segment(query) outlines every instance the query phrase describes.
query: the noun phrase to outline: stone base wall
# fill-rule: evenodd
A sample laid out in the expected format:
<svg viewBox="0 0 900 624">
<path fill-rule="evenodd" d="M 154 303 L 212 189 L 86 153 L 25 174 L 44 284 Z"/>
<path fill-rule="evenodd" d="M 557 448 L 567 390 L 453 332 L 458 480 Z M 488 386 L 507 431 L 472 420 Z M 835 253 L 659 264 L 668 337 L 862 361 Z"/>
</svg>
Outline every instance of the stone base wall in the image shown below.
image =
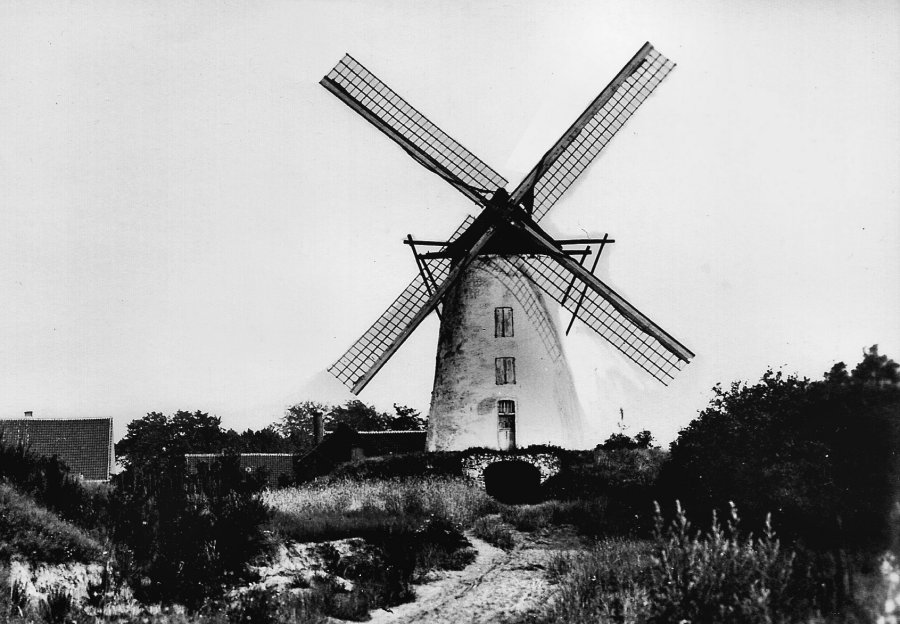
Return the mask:
<svg viewBox="0 0 900 624">
<path fill-rule="evenodd" d="M 541 483 L 545 482 L 548 478 L 558 473 L 561 468 L 561 462 L 558 456 L 551 453 L 524 453 L 495 451 L 497 452 L 483 452 L 470 455 L 462 460 L 463 474 L 481 488 L 485 488 L 484 471 L 486 467 L 493 463 L 504 461 L 521 461 L 532 464 L 539 470 Z"/>
</svg>

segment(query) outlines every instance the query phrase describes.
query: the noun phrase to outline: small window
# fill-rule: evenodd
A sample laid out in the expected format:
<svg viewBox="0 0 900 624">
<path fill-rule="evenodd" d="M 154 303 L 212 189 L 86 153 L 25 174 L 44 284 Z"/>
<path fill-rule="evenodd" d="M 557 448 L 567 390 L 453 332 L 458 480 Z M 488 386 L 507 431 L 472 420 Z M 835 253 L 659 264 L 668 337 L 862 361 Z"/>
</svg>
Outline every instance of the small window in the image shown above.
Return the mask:
<svg viewBox="0 0 900 624">
<path fill-rule="evenodd" d="M 495 358 L 496 385 L 512 384 L 516 384 L 515 363 L 515 358 L 511 357 Z"/>
<path fill-rule="evenodd" d="M 511 307 L 497 307 L 495 310 L 495 337 L 512 337 L 514 334 L 513 319 L 513 311 Z"/>
</svg>

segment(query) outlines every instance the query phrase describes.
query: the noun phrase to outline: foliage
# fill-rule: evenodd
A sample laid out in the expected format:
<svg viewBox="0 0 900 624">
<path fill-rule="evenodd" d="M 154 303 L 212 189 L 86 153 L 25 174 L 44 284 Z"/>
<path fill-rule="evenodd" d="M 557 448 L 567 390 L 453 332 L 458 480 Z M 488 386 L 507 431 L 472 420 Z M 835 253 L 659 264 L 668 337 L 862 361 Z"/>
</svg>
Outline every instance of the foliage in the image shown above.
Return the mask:
<svg viewBox="0 0 900 624">
<path fill-rule="evenodd" d="M 476 520 L 473 526 L 473 534 L 477 537 L 499 548 L 506 550 L 512 550 L 515 546 L 515 540 L 509 526 L 498 516 L 493 515 L 480 518 Z"/>
<path fill-rule="evenodd" d="M 378 411 L 374 406 L 368 405 L 358 400 L 351 400 L 342 405 L 331 406 L 313 401 L 307 401 L 296 404 L 287 408 L 281 420 L 276 426 L 278 432 L 299 450 L 308 450 L 314 446 L 313 423 L 316 416 L 322 416 L 325 430 L 330 432 L 337 430 L 338 426 L 343 424 L 355 431 L 420 431 L 425 429 L 426 420 L 416 409 L 394 403 L 394 414 Z"/>
<path fill-rule="evenodd" d="M 40 505 L 32 498 L 17 491 L 9 484 L 0 483 L 0 537 L 0 560 L 18 556 L 37 562 L 62 563 L 73 561 L 89 562 L 97 560 L 102 554 L 104 548 L 98 541 L 81 529 L 61 519 L 57 515 Z"/>
<path fill-rule="evenodd" d="M 506 505 L 501 510 L 501 517 L 503 521 L 511 525 L 520 531 L 531 532 L 554 524 L 558 524 L 563 515 L 562 510 L 568 504 L 558 501 L 548 501 L 542 503 L 530 505 Z"/>
<path fill-rule="evenodd" d="M 756 385 L 735 383 L 727 390 L 717 386 L 711 406 L 679 434 L 671 449 L 671 459 L 664 476 L 666 484 L 698 510 L 709 511 L 722 501 L 732 498 L 757 522 L 770 510 L 777 514 L 783 534 L 800 536 L 818 548 L 841 546 L 878 551 L 890 545 L 889 513 L 900 473 L 896 451 L 900 444 L 900 390 L 896 382 L 896 364 L 879 356 L 874 346 L 850 375 L 846 375 L 842 364 L 836 365 L 820 383 L 768 371 Z"/>
<path fill-rule="evenodd" d="M 322 541 L 352 537 L 365 537 L 387 533 L 414 530 L 418 524 L 431 517 L 439 518 L 467 527 L 478 517 L 497 510 L 500 506 L 482 490 L 461 479 L 418 477 L 419 478 L 359 481 L 350 479 L 317 481 L 297 487 L 265 492 L 263 499 L 273 510 L 272 526 L 282 537 L 302 541 Z"/>
<path fill-rule="evenodd" d="M 348 479 L 358 481 L 392 479 L 396 478 L 403 479 L 419 477 L 462 477 L 462 452 L 417 452 L 409 453 L 395 454 L 369 458 L 346 463 L 339 466 L 328 475 L 327 480 L 340 481 Z"/>
<path fill-rule="evenodd" d="M 789 588 L 792 580 L 794 555 L 783 551 L 771 528 L 768 518 L 761 538 L 744 537 L 739 534 L 736 508 L 732 506 L 726 526 L 722 527 L 714 515 L 708 533 L 704 535 L 693 532 L 683 510 L 678 504 L 674 519 L 668 529 L 664 531 L 662 518 L 657 507 L 657 531 L 654 552 L 655 559 L 648 580 L 650 600 L 650 623 L 665 623 L 684 620 L 701 622 L 717 621 L 753 624 L 789 620 L 796 611 Z M 804 616 L 809 615 L 809 607 L 802 610 Z"/>
<path fill-rule="evenodd" d="M 809 582 L 821 590 L 820 602 L 829 610 L 843 611 L 849 602 L 854 571 L 872 568 L 877 555 L 897 540 L 889 517 L 900 475 L 896 450 L 900 445 L 900 390 L 896 364 L 872 348 L 864 352 L 862 361 L 848 374 L 843 363 L 836 364 L 820 382 L 768 371 L 757 384 L 733 383 L 727 390 L 717 385 L 711 405 L 679 435 L 671 448 L 671 458 L 661 477 L 662 487 L 705 516 L 725 500 L 734 500 L 743 509 L 751 527 L 759 529 L 768 511 L 775 515 L 784 538 L 794 541 L 799 563 L 817 577 Z"/>
<path fill-rule="evenodd" d="M 649 590 L 645 585 L 649 567 L 652 563 L 652 546 L 651 542 L 616 538 L 605 538 L 598 541 L 588 550 L 573 556 L 559 555 L 548 566 L 551 578 L 558 589 L 556 599 L 547 604 L 537 616 L 529 620 L 533 624 L 618 624 L 644 622 L 649 608 Z"/>
<path fill-rule="evenodd" d="M 320 416 L 324 419 L 326 414 L 330 411 L 330 407 L 322 403 L 311 401 L 304 401 L 287 408 L 283 417 L 275 426 L 279 433 L 284 437 L 290 440 L 294 447 L 300 450 L 307 450 L 312 448 L 315 444 L 313 428 L 313 421 L 316 416 Z"/>
<path fill-rule="evenodd" d="M 660 514 L 656 515 L 657 531 L 653 540 L 603 539 L 585 553 L 574 556 L 562 556 L 551 564 L 550 569 L 560 593 L 534 621 L 584 624 L 598 622 L 660 623 L 683 622 L 723 622 L 748 624 L 795 621 L 806 622 L 815 613 L 809 604 L 792 602 L 789 591 L 793 568 L 793 554 L 784 551 L 771 531 L 758 539 L 739 534 L 736 515 L 723 527 L 715 520 L 706 534 L 692 531 L 683 511 L 679 508 L 672 523 L 665 528 Z"/>
<path fill-rule="evenodd" d="M 120 442 L 116 444 L 116 456 L 127 466 L 149 466 L 162 457 L 175 457 L 194 452 L 219 452 L 227 445 L 228 436 L 221 426 L 221 418 L 200 411 L 190 412 L 179 410 L 170 417 L 158 412 L 150 412 L 144 417 L 130 422 L 127 426 L 127 433 Z"/>
<path fill-rule="evenodd" d="M 157 460 L 145 470 L 133 464 L 117 478 L 113 501 L 115 540 L 123 546 L 117 555 L 139 599 L 146 601 L 180 602 L 190 607 L 198 607 L 206 598 L 215 596 L 225 587 L 246 578 L 246 564 L 265 549 L 267 542 L 262 531 L 269 513 L 259 497 L 263 482 L 241 470 L 236 455 L 227 454 L 210 466 L 208 470 L 195 475 L 185 475 L 183 459 L 170 457 Z"/>
<path fill-rule="evenodd" d="M 256 430 L 248 429 L 239 434 L 230 428 L 226 433 L 227 442 L 223 449 L 228 449 L 243 453 L 288 453 L 295 452 L 297 448 L 290 439 L 283 437 L 275 425 L 270 425 L 262 429 Z"/>
<path fill-rule="evenodd" d="M 190 412 L 181 410 L 168 417 L 160 412 L 151 412 L 142 418 L 134 420 L 127 425 L 126 435 L 116 445 L 116 455 L 126 466 L 139 465 L 145 467 L 164 457 L 182 456 L 187 453 L 221 453 L 227 450 L 237 452 L 292 452 L 297 449 L 292 440 L 284 436 L 276 425 L 272 425 L 256 431 L 248 429 L 241 433 L 221 427 L 221 418 L 200 411 Z"/>
<path fill-rule="evenodd" d="M 474 560 L 474 550 L 462 534 L 462 526 L 471 526 L 475 519 L 497 508 L 495 502 L 482 491 L 458 479 L 417 478 L 408 480 L 362 481 L 318 481 L 298 487 L 266 492 L 263 499 L 274 509 L 271 527 L 281 539 L 305 542 L 320 541 L 326 557 L 328 571 L 352 581 L 355 587 L 350 593 L 326 581 L 315 588 L 323 603 L 323 612 L 335 617 L 357 619 L 365 617 L 369 609 L 389 606 L 412 599 L 411 583 L 432 569 L 460 569 Z M 363 555 L 340 556 L 326 541 L 350 537 L 363 537 L 372 548 Z"/>
<path fill-rule="evenodd" d="M 632 437 L 620 432 L 612 434 L 605 442 L 597 447 L 598 450 L 611 451 L 637 449 L 648 449 L 652 448 L 653 436 L 649 430 L 644 430 Z"/>
<path fill-rule="evenodd" d="M 343 591 L 333 583 L 319 584 L 319 593 L 327 589 L 325 614 L 344 619 L 368 619 L 368 610 L 393 606 L 413 599 L 412 582 L 433 569 L 461 569 L 475 559 L 475 553 L 469 541 L 463 536 L 459 527 L 442 518 L 430 517 L 423 521 L 414 529 L 369 536 L 366 540 L 370 547 L 342 556 L 329 542 L 321 545 L 328 573 L 352 581 L 353 589 L 349 592 Z"/>
<path fill-rule="evenodd" d="M 295 622 L 302 622 L 306 624 L 323 624 L 328 620 L 322 612 L 322 599 L 318 596 L 305 596 L 284 592 L 280 593 L 271 588 L 254 587 L 225 602 L 217 611 L 225 613 L 229 624 L 275 624 Z M 206 622 L 207 618 L 200 617 L 197 624 Z"/>
<path fill-rule="evenodd" d="M 55 456 L 49 457 L 40 457 L 31 452 L 28 447 L 20 444 L 12 445 L 5 445 L 0 434 L 0 481 L 6 481 L 14 485 L 18 490 L 31 496 L 40 504 L 57 513 L 65 520 L 74 523 L 83 528 L 102 533 L 107 521 L 107 499 L 105 486 L 87 486 L 69 474 L 69 468 Z"/>
<path fill-rule="evenodd" d="M 657 480 L 668 454 L 660 449 L 631 448 L 608 451 L 600 449 L 594 450 L 594 462 L 569 463 L 559 474 L 548 479 L 542 486 L 544 499 L 564 501 L 570 504 L 557 508 L 553 523 L 567 521 L 575 525 L 585 535 L 641 534 L 648 536 L 653 526 L 648 511 L 657 493 Z"/>
</svg>

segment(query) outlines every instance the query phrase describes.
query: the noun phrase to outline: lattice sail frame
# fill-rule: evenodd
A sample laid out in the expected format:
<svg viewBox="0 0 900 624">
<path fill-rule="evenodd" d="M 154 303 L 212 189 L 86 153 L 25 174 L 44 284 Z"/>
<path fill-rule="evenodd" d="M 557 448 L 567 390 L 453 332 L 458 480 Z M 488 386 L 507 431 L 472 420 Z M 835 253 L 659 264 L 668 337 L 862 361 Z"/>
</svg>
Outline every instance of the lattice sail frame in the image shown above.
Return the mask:
<svg viewBox="0 0 900 624">
<path fill-rule="evenodd" d="M 536 221 L 543 217 L 631 117 L 638 108 L 675 67 L 674 63 L 662 55 L 647 42 L 588 106 L 569 128 L 538 162 L 512 193 L 513 203 L 523 202 L 532 212 L 532 216 Z"/>
<path fill-rule="evenodd" d="M 656 88 L 676 65 L 647 44 L 632 62 L 639 60 L 637 67 L 625 76 L 621 84 L 615 86 L 605 103 L 596 101 L 592 105 L 597 109 L 574 138 L 538 178 L 533 187 L 533 210 L 532 215 L 535 220 L 542 218 L 577 178 L 604 148 L 644 101 Z"/>
<path fill-rule="evenodd" d="M 549 256 L 535 255 L 531 256 L 516 256 L 509 261 L 521 267 L 545 293 L 570 312 L 577 313 L 577 317 L 627 357 L 663 384 L 674 379 L 674 375 L 686 365 L 687 361 L 678 356 L 619 311 L 606 299 L 595 291 L 584 287 L 576 280 L 578 288 L 570 289 L 573 279 L 572 273 Z M 584 291 L 583 295 L 574 293 L 575 290 Z"/>
<path fill-rule="evenodd" d="M 429 300 L 431 294 L 429 286 L 418 274 L 388 308 L 350 348 L 333 364 L 327 370 L 348 387 L 352 388 L 362 374 L 373 366 L 387 349 L 399 336 L 405 327 Z M 439 284 L 446 280 L 451 268 L 450 260 L 445 258 L 429 260 L 428 265 L 435 282 Z M 474 218 L 469 215 L 455 231 L 448 242 L 452 242 L 474 222 Z"/>
<path fill-rule="evenodd" d="M 413 158 L 445 179 L 469 198 L 478 203 L 484 203 L 495 190 L 507 185 L 506 179 L 449 136 L 375 76 L 348 53 L 322 80 L 321 84 L 326 87 L 407 151 Z"/>
<path fill-rule="evenodd" d="M 540 220 L 675 66 L 648 43 L 644 45 L 625 67 L 588 107 L 513 193 L 513 201 L 520 202 L 525 196 L 535 222 Z M 432 123 L 348 54 L 323 80 L 322 84 L 407 151 L 416 160 L 442 177 L 475 202 L 486 204 L 490 189 L 505 187 L 507 181 Z M 587 289 L 578 307 L 575 298 L 565 295 L 572 282 L 572 273 L 548 257 L 535 256 L 526 260 L 518 257 L 519 267 L 534 277 L 535 283 L 551 297 L 569 310 L 657 380 L 665 384 L 689 361 L 672 352 L 617 310 L 597 292 Z M 359 381 L 404 333 L 404 329 L 431 298 L 430 286 L 418 275 L 375 322 L 328 370 L 356 393 Z M 443 284 L 452 269 L 449 259 L 434 259 L 428 262 L 435 284 Z M 457 229 L 449 241 L 455 240 L 475 220 L 469 216 Z"/>
</svg>

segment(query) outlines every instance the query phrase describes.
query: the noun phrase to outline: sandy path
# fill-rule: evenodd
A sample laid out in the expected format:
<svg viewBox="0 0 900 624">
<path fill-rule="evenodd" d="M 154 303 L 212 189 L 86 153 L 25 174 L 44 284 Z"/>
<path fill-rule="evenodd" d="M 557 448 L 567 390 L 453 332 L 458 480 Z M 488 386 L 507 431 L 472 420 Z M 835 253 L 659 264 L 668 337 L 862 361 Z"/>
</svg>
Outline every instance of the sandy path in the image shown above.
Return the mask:
<svg viewBox="0 0 900 624">
<path fill-rule="evenodd" d="M 540 532 L 532 534 L 516 533 L 517 545 L 511 552 L 506 552 L 467 534 L 478 553 L 476 560 L 464 570 L 447 572 L 437 580 L 415 587 L 417 596 L 416 601 L 391 608 L 392 612 L 378 610 L 371 613 L 371 623 L 378 624 L 432 623 L 437 624 L 474 624 L 502 622 L 504 616 L 524 613 L 537 608 L 553 593 L 553 586 L 546 581 L 545 568 L 557 552 L 570 552 L 580 547 L 580 541 L 569 531 L 558 529 L 552 532 Z"/>
</svg>

